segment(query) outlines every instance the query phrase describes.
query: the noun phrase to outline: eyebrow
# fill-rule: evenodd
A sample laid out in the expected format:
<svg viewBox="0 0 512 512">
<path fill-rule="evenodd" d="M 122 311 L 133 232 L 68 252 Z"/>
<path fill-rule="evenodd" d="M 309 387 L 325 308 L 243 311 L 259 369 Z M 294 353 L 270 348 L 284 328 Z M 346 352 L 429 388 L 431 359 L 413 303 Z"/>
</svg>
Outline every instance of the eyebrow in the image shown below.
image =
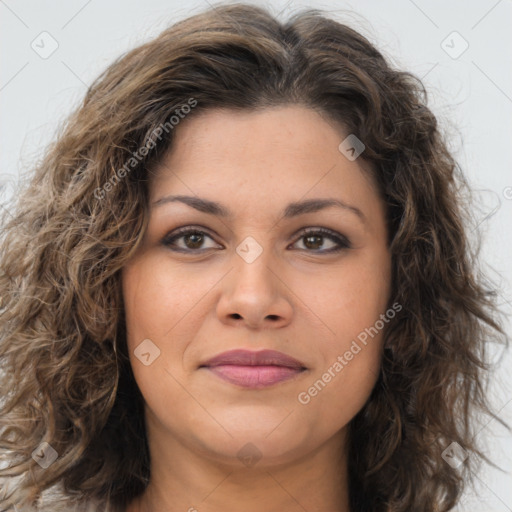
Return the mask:
<svg viewBox="0 0 512 512">
<path fill-rule="evenodd" d="M 366 221 L 365 216 L 361 210 L 338 199 L 328 198 L 316 198 L 297 202 L 293 202 L 287 205 L 283 213 L 283 217 L 287 219 L 308 213 L 313 213 L 331 207 L 338 207 L 356 214 L 362 222 Z M 233 214 L 229 209 L 219 203 L 199 197 L 183 195 L 172 195 L 163 197 L 153 202 L 153 206 L 156 207 L 169 203 L 176 202 L 181 202 L 201 212 L 225 218 L 232 218 Z"/>
</svg>

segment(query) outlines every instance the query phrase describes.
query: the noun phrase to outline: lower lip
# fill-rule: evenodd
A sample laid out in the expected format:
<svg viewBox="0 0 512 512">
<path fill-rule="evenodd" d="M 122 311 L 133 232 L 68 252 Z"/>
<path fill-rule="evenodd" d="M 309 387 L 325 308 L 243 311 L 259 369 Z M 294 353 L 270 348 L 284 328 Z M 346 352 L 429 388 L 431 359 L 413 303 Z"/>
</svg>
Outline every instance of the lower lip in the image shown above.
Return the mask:
<svg viewBox="0 0 512 512">
<path fill-rule="evenodd" d="M 220 366 L 208 367 L 206 368 L 222 379 L 240 386 L 253 389 L 260 389 L 291 379 L 305 370 L 301 369 L 279 366 L 251 366 L 229 365 L 218 365 Z"/>
</svg>

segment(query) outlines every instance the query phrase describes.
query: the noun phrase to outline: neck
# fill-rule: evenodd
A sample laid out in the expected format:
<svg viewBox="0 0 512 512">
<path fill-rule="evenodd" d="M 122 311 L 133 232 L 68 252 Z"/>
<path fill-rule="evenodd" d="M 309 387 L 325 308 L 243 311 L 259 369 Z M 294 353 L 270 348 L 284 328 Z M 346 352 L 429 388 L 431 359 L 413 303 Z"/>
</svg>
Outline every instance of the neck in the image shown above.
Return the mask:
<svg viewBox="0 0 512 512">
<path fill-rule="evenodd" d="M 348 494 L 347 462 L 345 456 L 332 455 L 343 453 L 345 429 L 324 444 L 299 459 L 285 464 L 273 465 L 265 462 L 264 457 L 251 467 L 245 466 L 238 460 L 227 463 L 194 451 L 179 442 L 166 439 L 165 443 L 150 442 L 151 464 L 151 475 L 150 482 L 145 492 L 128 507 L 127 512 L 222 512 L 242 509 L 246 512 L 283 512 L 325 511 L 334 512 L 350 512 Z"/>
</svg>

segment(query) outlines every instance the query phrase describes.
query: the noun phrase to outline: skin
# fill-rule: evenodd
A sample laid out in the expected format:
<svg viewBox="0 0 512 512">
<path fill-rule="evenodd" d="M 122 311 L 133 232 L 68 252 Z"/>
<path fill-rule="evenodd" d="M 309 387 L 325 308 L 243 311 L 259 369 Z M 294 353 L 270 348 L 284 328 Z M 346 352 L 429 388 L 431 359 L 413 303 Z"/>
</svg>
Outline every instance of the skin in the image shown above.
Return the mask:
<svg viewBox="0 0 512 512">
<path fill-rule="evenodd" d="M 379 331 L 307 405 L 298 400 L 350 347 L 353 340 L 387 311 L 390 289 L 391 259 L 386 240 L 385 207 L 361 157 L 351 162 L 337 148 L 348 133 L 312 109 L 295 105 L 255 111 L 210 110 L 180 122 L 173 148 L 160 163 L 150 182 L 150 218 L 147 232 L 138 252 L 123 270 L 122 280 L 127 322 L 128 346 L 135 379 L 145 400 L 145 417 L 151 460 L 151 481 L 145 493 L 127 507 L 129 512 L 159 511 L 220 512 L 260 512 L 349 511 L 347 479 L 347 430 L 349 422 L 365 404 L 377 379 L 384 342 Z M 308 369 L 290 380 L 253 391 L 227 382 L 200 366 L 207 359 L 234 348 L 279 350 L 301 361 Z M 289 203 L 316 198 L 337 198 L 363 212 L 364 220 L 348 208 L 331 207 L 285 219 L 282 212 Z M 232 211 L 232 218 L 217 217 L 176 201 L 153 205 L 155 201 L 170 195 L 190 195 L 215 201 Z M 338 244 L 326 235 L 311 239 L 300 233 L 301 229 L 325 227 L 349 239 L 351 246 L 331 253 L 324 252 Z M 144 339 L 150 339 L 161 352 L 147 367 L 133 353 Z M 249 264 L 235 250 L 250 235 L 264 251 Z M 206 234 L 201 238 L 183 236 L 166 245 L 161 240 L 181 226 L 201 228 Z M 245 464 L 237 454 L 243 447 L 256 457 Z M 173 245 L 189 252 L 173 252 Z"/>
</svg>

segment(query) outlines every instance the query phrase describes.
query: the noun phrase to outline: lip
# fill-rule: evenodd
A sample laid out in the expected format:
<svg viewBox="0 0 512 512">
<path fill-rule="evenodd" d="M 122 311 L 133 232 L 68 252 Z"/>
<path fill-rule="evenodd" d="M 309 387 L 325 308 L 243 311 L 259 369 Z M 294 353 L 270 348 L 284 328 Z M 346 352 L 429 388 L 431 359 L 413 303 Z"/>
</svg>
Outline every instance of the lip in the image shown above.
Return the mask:
<svg viewBox="0 0 512 512">
<path fill-rule="evenodd" d="M 221 379 L 242 387 L 253 389 L 260 389 L 289 380 L 307 370 L 303 363 L 292 357 L 280 352 L 272 350 L 252 351 L 239 349 L 222 353 L 203 363 L 199 368 L 205 368 Z"/>
<path fill-rule="evenodd" d="M 213 367 L 223 365 L 258 366 L 276 366 L 300 369 L 306 369 L 305 365 L 296 359 L 281 352 L 273 350 L 250 351 L 243 349 L 237 349 L 221 353 L 201 364 L 201 366 Z"/>
</svg>

